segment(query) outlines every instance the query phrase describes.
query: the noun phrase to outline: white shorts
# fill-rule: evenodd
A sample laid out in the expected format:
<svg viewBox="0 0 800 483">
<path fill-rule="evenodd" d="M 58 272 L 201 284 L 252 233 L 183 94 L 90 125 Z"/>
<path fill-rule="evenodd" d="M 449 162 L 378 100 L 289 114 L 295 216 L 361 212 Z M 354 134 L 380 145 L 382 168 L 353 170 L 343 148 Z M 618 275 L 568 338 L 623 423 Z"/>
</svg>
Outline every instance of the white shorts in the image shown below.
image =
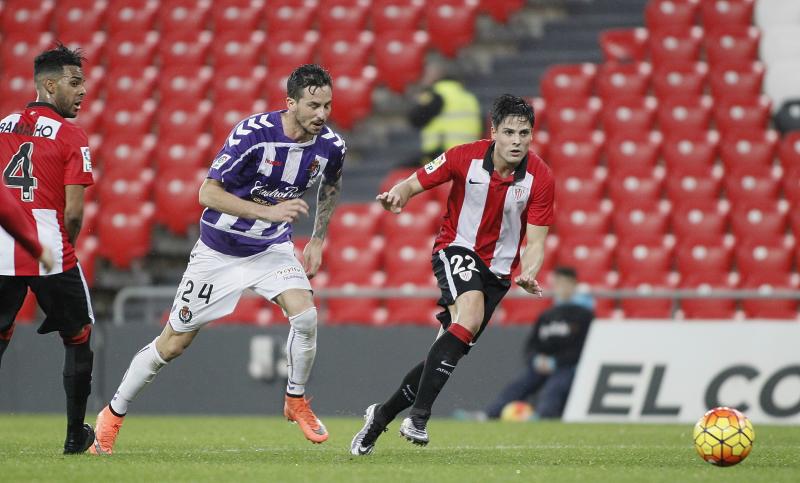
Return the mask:
<svg viewBox="0 0 800 483">
<path fill-rule="evenodd" d="M 232 313 L 244 290 L 249 288 L 270 301 L 285 291 L 291 289 L 312 290 L 310 283 L 299 260 L 295 257 L 293 243 L 289 242 L 272 245 L 264 252 L 247 257 L 236 257 L 223 254 L 212 249 L 198 239 L 190 255 L 190 260 L 179 287 L 168 318 L 172 328 L 178 332 L 187 332 L 196 330 L 208 323 Z"/>
</svg>

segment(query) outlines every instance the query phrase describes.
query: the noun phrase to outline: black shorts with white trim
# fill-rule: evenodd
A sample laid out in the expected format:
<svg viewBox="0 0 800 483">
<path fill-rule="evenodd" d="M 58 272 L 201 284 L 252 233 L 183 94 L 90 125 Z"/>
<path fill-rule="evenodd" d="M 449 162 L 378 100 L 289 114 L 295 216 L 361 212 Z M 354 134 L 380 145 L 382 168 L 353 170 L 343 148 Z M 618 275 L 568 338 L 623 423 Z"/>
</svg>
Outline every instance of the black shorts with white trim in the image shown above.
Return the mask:
<svg viewBox="0 0 800 483">
<path fill-rule="evenodd" d="M 434 253 L 432 259 L 433 270 L 442 294 L 437 303 L 445 309 L 436 316 L 445 329 L 449 326 L 452 321 L 447 307 L 454 304 L 458 296 L 469 291 L 481 291 L 484 295 L 484 314 L 482 323 L 478 332 L 474 335 L 472 343 L 474 345 L 491 318 L 496 308 L 511 286 L 510 279 L 500 278 L 492 272 L 474 251 L 460 246 L 450 246 Z"/>
</svg>

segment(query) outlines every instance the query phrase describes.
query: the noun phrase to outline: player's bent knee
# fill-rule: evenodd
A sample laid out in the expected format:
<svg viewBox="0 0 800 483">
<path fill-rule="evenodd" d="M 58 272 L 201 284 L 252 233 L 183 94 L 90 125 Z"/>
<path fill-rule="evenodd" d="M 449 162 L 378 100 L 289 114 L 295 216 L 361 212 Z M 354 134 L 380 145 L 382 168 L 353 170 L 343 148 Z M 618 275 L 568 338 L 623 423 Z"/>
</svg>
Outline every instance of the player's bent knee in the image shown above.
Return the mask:
<svg viewBox="0 0 800 483">
<path fill-rule="evenodd" d="M 92 324 L 87 324 L 82 327 L 78 332 L 74 334 L 70 334 L 63 332 L 59 332 L 62 339 L 63 345 L 78 345 L 86 343 L 90 339 L 92 328 Z"/>
<path fill-rule="evenodd" d="M 183 337 L 173 336 L 163 340 L 161 335 L 156 345 L 156 349 L 160 357 L 166 362 L 168 362 L 182 355 L 190 344 L 192 340 Z"/>
<path fill-rule="evenodd" d="M 318 320 L 316 307 L 311 307 L 296 315 L 288 317 L 293 328 L 298 331 L 309 332 L 316 330 Z"/>
</svg>

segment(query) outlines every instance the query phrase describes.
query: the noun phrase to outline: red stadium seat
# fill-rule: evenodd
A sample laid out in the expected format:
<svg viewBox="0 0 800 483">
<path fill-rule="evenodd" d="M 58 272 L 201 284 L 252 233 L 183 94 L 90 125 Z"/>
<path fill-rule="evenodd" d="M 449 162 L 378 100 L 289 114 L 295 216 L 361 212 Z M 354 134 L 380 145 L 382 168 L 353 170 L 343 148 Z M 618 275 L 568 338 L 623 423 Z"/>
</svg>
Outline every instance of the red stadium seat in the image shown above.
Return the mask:
<svg viewBox="0 0 800 483">
<path fill-rule="evenodd" d="M 698 10 L 698 0 L 650 0 L 645 8 L 645 24 L 649 30 L 653 31 L 677 26 L 680 27 L 689 27 L 694 25 Z"/>
<path fill-rule="evenodd" d="M 676 304 L 670 298 L 622 298 L 620 305 L 626 318 L 671 318 Z M 675 288 L 675 284 L 668 271 L 657 271 L 649 269 L 645 272 L 627 274 L 621 280 L 621 287 L 635 290 L 642 295 L 646 295 L 655 290 L 669 290 Z"/>
<path fill-rule="evenodd" d="M 616 259 L 622 282 L 626 283 L 632 280 L 643 281 L 650 277 L 654 280 L 658 280 L 661 276 L 660 274 L 670 272 L 672 260 L 672 249 L 661 244 L 634 243 L 623 243 L 616 248 Z"/>
<path fill-rule="evenodd" d="M 603 284 L 608 282 L 609 274 L 613 268 L 613 250 L 605 244 L 601 243 L 593 244 L 580 241 L 574 242 L 564 240 L 560 243 L 558 249 L 558 265 L 565 266 L 577 267 L 581 281 L 590 284 Z"/>
<path fill-rule="evenodd" d="M 129 133 L 123 130 L 109 133 L 101 146 L 95 153 L 93 164 L 97 167 L 101 167 L 106 171 L 111 170 L 122 172 L 135 173 L 150 167 L 157 147 L 156 138 L 152 135 L 142 135 L 138 133 Z"/>
<path fill-rule="evenodd" d="M 249 33 L 259 31 L 262 19 L 264 18 L 265 2 L 257 0 L 214 0 L 212 3 L 212 19 L 214 30 L 217 34 L 233 32 L 237 31 Z"/>
<path fill-rule="evenodd" d="M 733 252 L 731 247 L 726 245 L 722 240 L 716 242 L 709 240 L 694 240 L 690 239 L 681 243 L 676 250 L 676 265 L 679 272 L 682 276 L 700 276 L 704 274 L 722 273 L 726 274 L 732 270 Z"/>
<path fill-rule="evenodd" d="M 758 57 L 758 49 L 760 38 L 760 33 L 757 27 L 741 25 L 743 26 L 733 26 L 721 27 L 706 34 L 704 45 L 709 64 L 716 65 L 733 62 L 740 63 L 754 62 Z"/>
<path fill-rule="evenodd" d="M 0 46 L 0 64 L 5 72 L 10 70 L 17 71 L 23 66 L 28 69 L 33 65 L 33 61 L 36 56 L 44 50 L 52 47 L 52 43 L 54 39 L 53 35 L 49 33 L 30 33 L 26 35 L 20 32 L 12 34 L 4 34 Z"/>
<path fill-rule="evenodd" d="M 478 0 L 437 0 L 425 2 L 425 13 L 427 29 L 431 39 L 431 44 L 448 57 L 454 57 L 460 49 L 470 43 L 474 37 L 477 12 Z"/>
<path fill-rule="evenodd" d="M 380 314 L 382 310 L 380 300 L 373 298 L 331 298 L 326 301 L 327 311 L 327 315 L 324 319 L 325 324 L 334 325 L 348 324 L 377 325 L 383 324 L 386 321 L 382 319 Z M 349 290 L 356 290 L 354 285 L 345 285 L 342 289 Z M 370 286 L 364 283 L 362 286 Z M 373 288 L 380 288 L 376 286 Z"/>
<path fill-rule="evenodd" d="M 320 30 L 325 34 L 335 31 L 361 31 L 365 29 L 369 11 L 370 1 L 361 0 L 357 1 L 345 0 L 326 0 L 323 7 L 318 12 L 320 26 Z"/>
<path fill-rule="evenodd" d="M 497 316 L 500 322 L 505 325 L 531 325 L 535 324 L 541 313 L 553 306 L 553 298 L 541 298 L 530 296 L 525 296 L 521 298 L 512 298 L 508 297 L 504 298 L 497 313 Z"/>
<path fill-rule="evenodd" d="M 594 205 L 598 207 L 604 196 L 606 180 L 593 178 L 581 178 L 573 176 L 566 177 L 556 177 L 556 192 L 555 197 L 560 209 L 564 209 L 565 205 L 586 207 Z"/>
<path fill-rule="evenodd" d="M 684 97 L 662 99 L 659 104 L 658 121 L 661 132 L 667 133 L 671 137 L 693 135 L 707 130 L 711 119 L 711 110 L 713 103 L 711 96 L 688 96 Z"/>
<path fill-rule="evenodd" d="M 146 100 L 152 98 L 154 92 L 159 71 L 154 67 L 147 67 L 143 69 L 137 66 L 132 67 L 121 66 L 108 70 L 105 82 L 108 97 L 113 99 L 115 105 L 133 108 L 138 107 Z"/>
<path fill-rule="evenodd" d="M 424 63 L 425 51 L 429 42 L 429 35 L 423 31 L 397 31 L 395 32 L 380 32 L 375 41 L 375 65 L 378 70 L 378 79 L 396 92 L 402 92 L 408 84 L 419 79 Z"/>
<path fill-rule="evenodd" d="M 725 167 L 727 174 L 765 176 L 773 166 L 779 135 L 774 131 L 758 131 L 754 132 L 738 131 L 724 136 L 720 146 L 720 156 Z"/>
<path fill-rule="evenodd" d="M 582 176 L 590 176 L 592 172 L 599 164 L 600 154 L 604 146 L 605 140 L 603 133 L 599 131 L 592 132 L 594 133 L 577 136 L 568 135 L 556 138 L 550 141 L 546 159 L 552 168 L 554 173 L 558 177 L 580 172 Z"/>
<path fill-rule="evenodd" d="M 372 30 L 375 32 L 385 32 L 391 30 L 414 31 L 419 28 L 423 12 L 424 0 L 374 0 L 371 14 Z"/>
<path fill-rule="evenodd" d="M 210 9 L 212 2 L 208 0 L 171 0 L 167 5 L 161 3 L 158 14 L 158 20 L 161 32 L 196 31 L 201 31 L 207 28 L 210 18 Z"/>
<path fill-rule="evenodd" d="M 672 231 L 679 240 L 717 241 L 726 233 L 728 222 L 728 212 L 722 209 L 717 201 L 689 200 L 676 204 L 672 210 Z"/>
<path fill-rule="evenodd" d="M 753 14 L 754 0 L 709 0 L 701 2 L 700 9 L 702 23 L 705 28 L 709 30 L 717 30 L 729 28 L 731 26 L 739 26 L 744 27 L 750 25 L 752 20 Z"/>
<path fill-rule="evenodd" d="M 737 63 L 725 63 L 714 67 L 709 74 L 709 83 L 712 93 L 716 100 L 720 100 L 724 98 L 752 98 L 758 96 L 761 92 L 765 69 L 764 65 L 758 61 L 753 62 Z"/>
<path fill-rule="evenodd" d="M 187 103 L 191 102 L 198 103 L 208 97 L 209 88 L 211 84 L 212 74 L 215 80 L 225 78 L 222 69 L 213 72 L 209 66 L 191 65 L 170 65 L 160 70 L 159 83 L 159 92 L 162 99 L 170 102 Z M 253 74 L 258 68 L 248 68 Z"/>
<path fill-rule="evenodd" d="M 652 80 L 655 95 L 661 100 L 665 100 L 673 98 L 687 98 L 701 96 L 704 92 L 708 74 L 708 65 L 703 62 L 677 62 L 659 66 L 655 69 Z"/>
<path fill-rule="evenodd" d="M 235 99 L 227 99 L 224 101 L 219 101 L 214 104 L 214 114 L 211 119 L 212 131 L 212 146 L 221 146 L 235 125 L 245 118 L 253 114 L 267 111 L 267 104 L 261 99 L 254 101 L 252 99 L 240 98 Z M 285 79 L 284 81 L 284 99 L 285 97 Z M 285 101 L 283 105 L 285 109 Z"/>
<path fill-rule="evenodd" d="M 409 244 L 426 248 L 430 248 L 430 244 L 426 241 L 435 236 L 439 225 L 440 218 L 438 214 L 432 214 L 428 212 L 422 212 L 414 213 L 405 210 L 397 215 L 386 213 L 381 217 L 381 229 L 382 233 L 386 239 L 387 245 L 392 247 L 404 244 Z"/>
<path fill-rule="evenodd" d="M 634 97 L 642 97 L 647 93 L 651 80 L 652 68 L 649 63 L 641 62 L 642 63 L 620 64 L 604 64 L 598 73 L 596 82 L 598 94 L 602 97 L 604 101 Z"/>
<path fill-rule="evenodd" d="M 748 199 L 769 200 L 777 200 L 780 186 L 777 180 L 769 176 L 762 176 L 758 177 L 747 175 L 740 177 L 733 175 L 725 176 L 725 185 L 726 195 L 729 200 L 744 200 Z"/>
<path fill-rule="evenodd" d="M 556 215 L 555 228 L 560 237 L 568 237 L 573 239 L 590 238 L 595 238 L 607 234 L 610 230 L 610 214 L 604 210 L 598 209 L 592 211 L 581 209 L 568 212 L 563 210 L 556 210 Z"/>
<path fill-rule="evenodd" d="M 548 130 L 561 136 L 573 133 L 578 134 L 590 133 L 596 129 L 597 122 L 602 105 L 602 101 L 598 97 L 584 98 L 579 97 L 571 99 L 556 100 L 549 104 L 547 110 L 547 120 Z M 537 116 L 541 115 L 537 111 Z"/>
<path fill-rule="evenodd" d="M 173 32 L 165 31 L 159 44 L 159 52 L 160 62 L 162 66 L 201 66 L 206 64 L 213 36 L 212 32 L 208 31 L 183 31 L 179 30 Z"/>
<path fill-rule="evenodd" d="M 341 286 L 348 283 L 358 284 L 362 283 L 366 274 L 372 274 L 380 268 L 382 254 L 380 248 L 372 245 L 362 245 L 359 241 L 359 245 L 348 245 L 340 244 L 332 245 L 324 251 L 323 266 L 330 276 L 328 284 L 334 287 Z"/>
<path fill-rule="evenodd" d="M 654 132 L 644 134 L 622 135 L 607 142 L 606 149 L 606 158 L 610 175 L 619 177 L 624 176 L 651 177 L 654 173 L 659 154 L 662 141 L 660 133 Z"/>
<path fill-rule="evenodd" d="M 717 127 L 723 134 L 734 131 L 763 131 L 767 126 L 770 116 L 771 102 L 768 96 L 763 95 L 756 98 L 748 99 L 734 99 L 722 100 L 716 104 L 714 115 Z"/>
<path fill-rule="evenodd" d="M 646 28 L 637 27 L 639 28 L 622 28 L 605 30 L 600 33 L 599 42 L 606 62 L 618 62 L 622 63 L 633 62 L 640 62 L 646 60 L 648 55 L 648 46 L 649 34 Z"/>
<path fill-rule="evenodd" d="M 613 177 L 609 182 L 609 195 L 615 206 L 615 210 L 654 205 L 661 199 L 664 183 L 664 178 L 627 176 L 625 177 Z"/>
<path fill-rule="evenodd" d="M 107 63 L 109 70 L 113 71 L 123 67 L 129 69 L 137 68 L 141 69 L 154 64 L 155 54 L 159 39 L 159 34 L 154 31 L 138 31 L 112 30 L 112 34 L 107 41 L 108 48 L 106 49 Z"/>
<path fill-rule="evenodd" d="M 435 286 L 436 282 L 432 272 L 431 259 L 431 244 L 415 245 L 416 241 L 406 242 L 386 243 L 393 248 L 385 254 L 383 268 L 386 274 L 386 285 L 396 287 L 411 284 L 419 286 Z"/>
<path fill-rule="evenodd" d="M 335 31 L 325 35 L 320 43 L 320 58 L 323 66 L 331 73 L 335 80 L 340 75 L 355 77 L 360 76 L 365 66 L 369 64 L 374 44 L 374 34 L 369 31 Z"/>
<path fill-rule="evenodd" d="M 615 207 L 613 217 L 614 231 L 618 238 L 626 243 L 656 243 L 661 241 L 667 233 L 669 224 L 669 218 L 667 213 L 661 210 L 656 206 L 645 206 L 641 208 L 637 207 L 631 202 L 629 206 L 624 206 L 620 209 Z"/>
<path fill-rule="evenodd" d="M 311 30 L 318 13 L 319 2 L 316 0 L 271 0 L 266 11 L 266 20 L 267 32 L 294 31 L 306 31 Z"/>
<path fill-rule="evenodd" d="M 265 35 L 263 31 L 251 31 L 243 29 L 234 29 L 223 33 L 217 32 L 214 37 L 214 41 L 212 45 L 212 52 L 213 62 L 216 67 L 221 68 L 230 65 L 241 65 L 256 66 L 263 65 L 264 61 L 264 51 Z"/>
<path fill-rule="evenodd" d="M 55 30 L 62 41 L 71 40 L 85 39 L 87 35 L 91 35 L 101 30 L 107 7 L 106 3 L 93 0 L 62 0 L 58 2 L 58 14 L 54 16 Z M 49 29 L 45 28 L 40 31 L 46 31 Z"/>
<path fill-rule="evenodd" d="M 525 0 L 480 0 L 479 5 L 479 11 L 490 15 L 497 21 L 501 23 L 506 23 L 508 20 L 511 14 L 522 8 L 525 4 Z"/>
<path fill-rule="evenodd" d="M 688 175 L 684 176 L 680 175 L 668 175 L 666 179 L 667 185 L 667 196 L 673 203 L 677 203 L 690 201 L 713 202 L 719 200 L 722 184 L 721 179 L 713 176 L 699 177 Z"/>
<path fill-rule="evenodd" d="M 678 136 L 666 139 L 662 146 L 662 153 L 669 176 L 694 176 L 699 178 L 711 176 L 718 152 L 719 138 L 718 134 L 714 132 L 708 134 L 685 136 Z"/>
<path fill-rule="evenodd" d="M 73 34 L 65 35 L 59 39 L 66 46 L 71 49 L 75 49 L 80 48 L 82 53 L 86 60 L 83 64 L 85 73 L 88 67 L 93 67 L 97 69 L 104 69 L 101 65 L 105 57 L 107 34 L 104 32 L 96 32 L 86 31 L 84 35 Z M 87 78 L 88 82 L 88 88 L 94 89 L 102 83 L 102 79 Z"/>
<path fill-rule="evenodd" d="M 166 227 L 173 233 L 179 235 L 186 235 L 188 227 L 197 224 L 203 210 L 198 200 L 198 192 L 201 185 L 206 178 L 207 169 L 203 168 L 188 169 L 181 166 L 159 170 L 154 189 L 154 198 L 156 210 L 155 215 L 155 221 Z"/>
<path fill-rule="evenodd" d="M 155 154 L 155 160 L 158 171 L 178 168 L 190 170 L 196 168 L 207 168 L 214 154 L 212 149 L 216 149 L 220 146 L 212 146 L 211 141 L 211 136 L 207 134 L 200 134 L 194 140 L 184 141 L 178 140 L 172 137 L 170 133 L 162 133 L 159 137 L 159 149 Z M 178 138 L 184 138 L 180 134 Z"/>
<path fill-rule="evenodd" d="M 50 23 L 53 12 L 53 2 L 41 0 L 30 0 L 26 1 L 22 0 L 9 0 L 5 2 L 5 7 L 0 16 L 0 31 L 4 35 L 23 35 L 50 31 Z"/>
<path fill-rule="evenodd" d="M 736 314 L 736 301 L 731 299 L 718 299 L 688 298 L 681 300 L 681 309 L 686 319 L 722 319 L 731 320 Z M 706 293 L 712 290 L 730 290 L 736 287 L 730 283 L 730 278 L 727 272 L 700 272 L 691 274 L 681 279 L 681 288 L 688 289 L 693 289 Z"/>
<path fill-rule="evenodd" d="M 436 326 L 440 325 L 435 315 L 444 310 L 436 304 L 436 299 L 428 297 L 418 298 L 412 297 L 410 298 L 389 298 L 385 302 L 387 312 L 385 324 L 390 325 L 415 325 Z M 413 289 L 409 285 L 409 291 Z M 430 289 L 434 287 L 426 287 Z"/>
<path fill-rule="evenodd" d="M 158 2 L 150 0 L 125 0 L 124 5 L 112 6 L 108 11 L 106 21 L 106 27 L 109 32 L 142 32 L 150 30 L 154 27 L 155 20 L 158 8 Z"/>
<path fill-rule="evenodd" d="M 212 105 L 211 101 L 206 100 L 195 103 L 187 103 L 183 104 L 177 103 L 164 106 L 159 110 L 158 118 L 159 132 L 170 132 L 169 136 L 172 141 L 182 142 L 187 144 L 196 140 L 198 135 L 207 130 L 211 126 L 212 109 Z"/>
<path fill-rule="evenodd" d="M 638 98 L 632 98 L 620 99 L 608 102 L 604 107 L 602 115 L 602 121 L 604 130 L 609 137 L 612 138 L 617 135 L 627 134 L 626 135 L 649 132 L 653 127 L 658 101 L 653 97 L 640 97 Z"/>
<path fill-rule="evenodd" d="M 749 199 L 762 201 L 755 203 L 748 203 L 744 202 L 734 206 L 731 213 L 731 219 L 733 231 L 739 241 L 748 241 L 766 243 L 779 243 L 786 234 L 788 218 L 787 213 L 781 210 L 775 200 L 768 200 L 753 197 Z M 745 200 L 749 198 L 739 198 Z"/>
<path fill-rule="evenodd" d="M 128 269 L 133 261 L 146 255 L 150 249 L 151 228 L 154 210 L 152 203 L 133 205 L 117 203 L 103 207 L 98 222 L 98 255 L 108 259 L 116 267 L 122 269 Z"/>
<path fill-rule="evenodd" d="M 333 110 L 331 116 L 337 127 L 343 130 L 349 130 L 359 121 L 367 117 L 372 110 L 372 92 L 374 88 L 376 73 L 374 67 L 364 67 L 364 74 L 356 76 L 336 75 L 333 80 L 336 99 L 340 106 L 348 107 Z"/>
<path fill-rule="evenodd" d="M 19 69 L 19 72 L 4 70 L 3 75 L 0 79 L 0 98 L 11 100 L 15 103 L 14 110 L 20 110 L 24 108 L 26 100 L 35 98 L 36 92 L 33 77 L 29 71 L 31 70 L 30 66 L 26 64 L 24 69 Z M 7 112 L 2 112 L 2 116 L 6 116 Z"/>
<path fill-rule="evenodd" d="M 693 62 L 699 60 L 699 56 L 701 45 L 703 38 L 703 29 L 699 27 L 694 26 L 692 27 L 677 27 L 667 28 L 651 33 L 650 38 L 650 50 L 652 63 L 657 66 L 679 62 Z"/>
<path fill-rule="evenodd" d="M 797 320 L 797 300 L 788 299 L 744 299 L 741 304 L 746 317 L 751 318 L 761 318 Z M 773 273 L 762 271 L 744 279 L 740 288 L 756 290 L 766 295 L 775 290 L 798 290 L 798 283 L 797 276 L 784 273 Z"/>
<path fill-rule="evenodd" d="M 350 203 L 337 206 L 329 226 L 328 238 L 333 245 L 355 245 L 362 246 L 370 243 L 374 237 L 378 235 L 379 231 L 380 216 L 383 210 L 376 203 Z"/>
<path fill-rule="evenodd" d="M 151 131 L 154 115 L 156 111 L 156 104 L 153 99 L 144 100 L 138 108 L 128 108 L 118 109 L 115 107 L 107 104 L 105 110 L 102 115 L 102 131 L 106 135 L 121 131 L 127 131 L 128 133 L 144 135 Z"/>
<path fill-rule="evenodd" d="M 779 156 L 783 170 L 790 170 L 800 168 L 800 131 L 786 133 L 782 139 L 779 148 Z"/>
<path fill-rule="evenodd" d="M 562 64 L 549 67 L 542 76 L 540 83 L 541 94 L 548 103 L 556 101 L 560 99 L 583 98 L 587 98 L 591 96 L 593 92 L 595 79 L 597 72 L 597 68 L 594 64 L 588 63 L 582 64 Z"/>
<path fill-rule="evenodd" d="M 278 69 L 291 65 L 293 66 L 307 64 L 312 62 L 319 40 L 319 34 L 315 31 L 308 31 L 306 32 L 283 32 L 271 34 L 266 44 L 267 56 L 267 65 L 269 69 Z"/>
<path fill-rule="evenodd" d="M 793 265 L 794 257 L 792 250 L 780 244 L 776 244 L 777 240 L 770 243 L 761 244 L 756 242 L 743 243 L 738 245 L 736 251 L 736 261 L 737 269 L 744 279 L 757 275 L 770 273 L 779 274 L 789 274 Z"/>
<path fill-rule="evenodd" d="M 116 203 L 123 203 L 133 205 L 140 205 L 145 202 L 150 201 L 154 177 L 154 173 L 152 169 L 147 169 L 134 173 L 124 170 L 118 171 L 111 169 L 104 170 L 103 182 L 98 185 L 97 192 L 97 198 L 101 206 Z"/>
</svg>

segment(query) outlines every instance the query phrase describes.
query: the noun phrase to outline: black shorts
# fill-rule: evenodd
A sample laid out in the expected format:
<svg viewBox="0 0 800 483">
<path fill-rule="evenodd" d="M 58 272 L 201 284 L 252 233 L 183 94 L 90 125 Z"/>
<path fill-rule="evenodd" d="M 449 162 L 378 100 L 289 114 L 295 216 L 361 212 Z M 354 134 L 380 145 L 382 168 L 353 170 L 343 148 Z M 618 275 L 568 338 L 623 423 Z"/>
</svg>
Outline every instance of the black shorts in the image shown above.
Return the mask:
<svg viewBox="0 0 800 483">
<path fill-rule="evenodd" d="M 32 290 L 46 317 L 37 331 L 41 334 L 58 331 L 66 335 L 76 334 L 87 324 L 94 323 L 94 319 L 88 287 L 78 265 L 69 270 L 58 274 L 43 276 L 0 276 L 0 332 L 8 329 L 13 324 L 26 296 L 28 286 Z"/>
<path fill-rule="evenodd" d="M 434 253 L 432 259 L 433 270 L 442 294 L 438 302 L 445 310 L 436 316 L 446 330 L 452 321 L 447 307 L 454 304 L 457 297 L 465 292 L 476 290 L 484 293 L 484 311 L 483 320 L 480 328 L 473 338 L 474 345 L 491 318 L 494 311 L 511 286 L 510 279 L 503 279 L 492 273 L 486 265 L 474 251 L 458 246 L 451 246 Z"/>
</svg>

